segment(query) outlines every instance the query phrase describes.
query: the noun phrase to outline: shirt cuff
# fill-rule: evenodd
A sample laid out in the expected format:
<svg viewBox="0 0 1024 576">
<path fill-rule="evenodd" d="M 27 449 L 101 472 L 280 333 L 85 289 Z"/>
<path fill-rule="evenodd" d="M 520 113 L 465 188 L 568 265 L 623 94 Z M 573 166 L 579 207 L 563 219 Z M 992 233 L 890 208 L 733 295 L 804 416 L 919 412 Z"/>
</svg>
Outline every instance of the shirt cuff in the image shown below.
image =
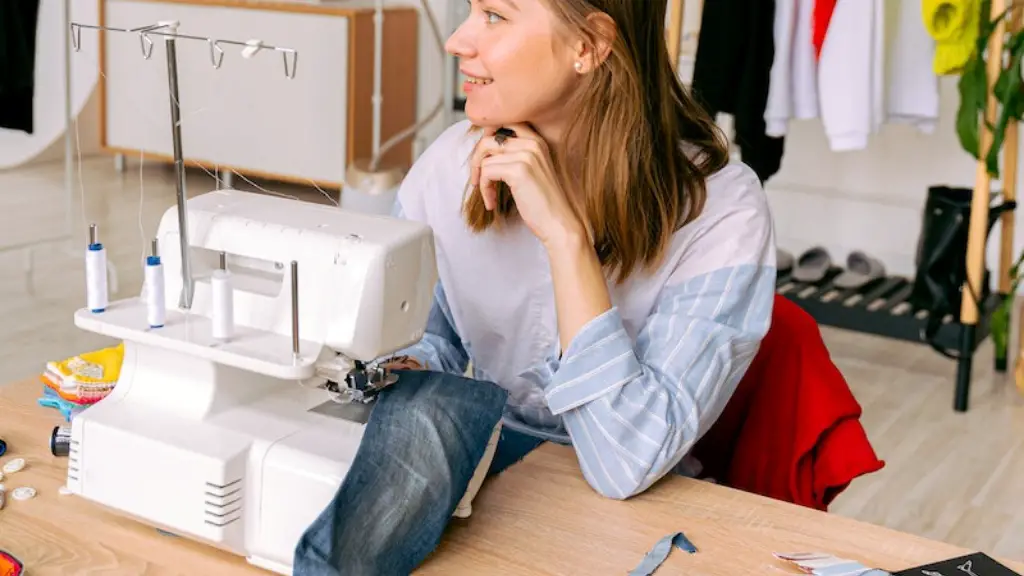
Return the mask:
<svg viewBox="0 0 1024 576">
<path fill-rule="evenodd" d="M 545 396 L 552 414 L 557 415 L 585 404 L 625 384 L 642 374 L 642 367 L 635 354 L 633 343 L 625 329 L 617 308 L 613 308 L 587 323 L 571 342 L 557 370 L 545 391 Z"/>
</svg>

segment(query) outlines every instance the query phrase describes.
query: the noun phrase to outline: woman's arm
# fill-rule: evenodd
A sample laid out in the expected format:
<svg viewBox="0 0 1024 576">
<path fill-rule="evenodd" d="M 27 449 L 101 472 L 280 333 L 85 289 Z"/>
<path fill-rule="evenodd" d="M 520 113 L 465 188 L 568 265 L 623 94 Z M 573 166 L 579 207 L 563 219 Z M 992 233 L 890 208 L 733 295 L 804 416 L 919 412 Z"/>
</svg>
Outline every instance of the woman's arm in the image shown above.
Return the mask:
<svg viewBox="0 0 1024 576">
<path fill-rule="evenodd" d="M 451 315 L 442 285 L 439 281 L 434 288 L 434 301 L 428 319 L 424 335 L 419 342 L 396 353 L 395 356 L 410 356 L 419 362 L 419 368 L 462 375 L 468 367 L 469 356 L 452 324 Z"/>
<path fill-rule="evenodd" d="M 589 257 L 552 253 L 551 264 L 563 343 L 563 358 L 544 391 L 550 410 L 563 418 L 586 478 L 598 493 L 614 498 L 627 498 L 641 492 L 675 467 L 719 416 L 754 357 L 770 322 L 775 285 L 774 244 L 768 215 L 739 210 L 732 217 L 724 218 L 692 245 L 662 291 L 661 296 L 634 341 L 626 331 L 618 309 L 604 304 L 607 293 L 603 278 L 596 278 Z"/>
</svg>

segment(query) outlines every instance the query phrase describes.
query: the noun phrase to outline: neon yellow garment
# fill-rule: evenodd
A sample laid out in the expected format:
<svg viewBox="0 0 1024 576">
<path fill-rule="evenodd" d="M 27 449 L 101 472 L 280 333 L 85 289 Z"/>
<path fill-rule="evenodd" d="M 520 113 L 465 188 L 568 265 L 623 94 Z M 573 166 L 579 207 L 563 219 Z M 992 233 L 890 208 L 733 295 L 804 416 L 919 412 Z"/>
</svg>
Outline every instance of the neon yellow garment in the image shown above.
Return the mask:
<svg viewBox="0 0 1024 576">
<path fill-rule="evenodd" d="M 954 74 L 960 72 L 973 53 L 978 36 L 981 19 L 981 2 L 977 0 L 922 0 L 922 15 L 925 27 L 930 36 L 936 40 L 936 48 L 933 63 L 934 72 L 939 75 Z"/>
<path fill-rule="evenodd" d="M 43 377 L 52 384 L 56 392 L 66 399 L 83 402 L 96 401 L 107 395 L 118 382 L 124 356 L 124 346 L 123 342 L 115 346 L 85 353 L 57 362 L 48 362 Z"/>
</svg>

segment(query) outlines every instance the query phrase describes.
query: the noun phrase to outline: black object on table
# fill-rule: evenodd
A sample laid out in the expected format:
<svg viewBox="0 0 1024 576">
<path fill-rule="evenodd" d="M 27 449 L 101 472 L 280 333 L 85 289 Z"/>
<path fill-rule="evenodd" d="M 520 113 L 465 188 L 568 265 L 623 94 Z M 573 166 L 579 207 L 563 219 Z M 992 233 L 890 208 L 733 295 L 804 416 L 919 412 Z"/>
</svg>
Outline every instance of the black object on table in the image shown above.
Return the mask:
<svg viewBox="0 0 1024 576">
<path fill-rule="evenodd" d="M 1020 574 L 1011 570 L 984 553 L 973 553 L 967 555 L 905 570 L 894 573 L 894 576 L 1020 576 Z"/>
</svg>

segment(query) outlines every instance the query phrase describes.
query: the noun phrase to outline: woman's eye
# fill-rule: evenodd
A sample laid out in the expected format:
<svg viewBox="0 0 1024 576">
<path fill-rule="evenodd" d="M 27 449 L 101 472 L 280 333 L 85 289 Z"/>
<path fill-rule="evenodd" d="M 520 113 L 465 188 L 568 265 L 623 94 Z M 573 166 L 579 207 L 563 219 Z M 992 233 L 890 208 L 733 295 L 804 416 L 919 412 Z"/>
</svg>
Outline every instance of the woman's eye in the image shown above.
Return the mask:
<svg viewBox="0 0 1024 576">
<path fill-rule="evenodd" d="M 486 11 L 485 14 L 488 20 L 488 23 L 496 23 L 504 18 L 494 12 Z"/>
</svg>

